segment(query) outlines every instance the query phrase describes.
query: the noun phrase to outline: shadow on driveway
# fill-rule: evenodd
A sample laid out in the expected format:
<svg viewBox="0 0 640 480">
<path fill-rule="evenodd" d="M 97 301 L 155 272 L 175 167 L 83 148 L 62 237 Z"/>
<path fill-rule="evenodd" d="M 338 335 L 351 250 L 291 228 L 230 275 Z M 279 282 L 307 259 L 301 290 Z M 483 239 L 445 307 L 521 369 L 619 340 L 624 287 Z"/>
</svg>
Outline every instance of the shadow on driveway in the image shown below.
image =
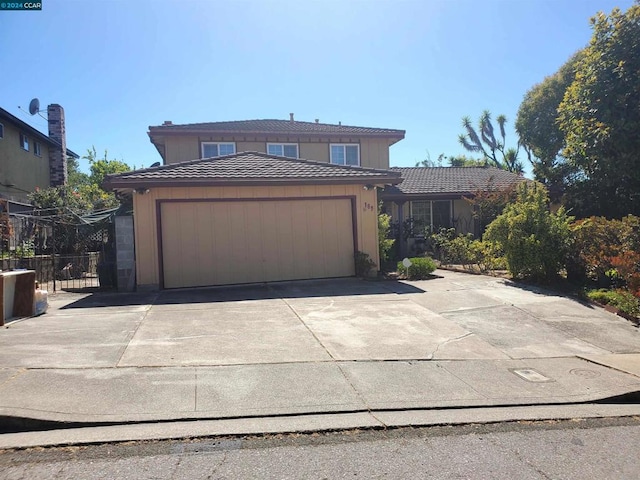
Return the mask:
<svg viewBox="0 0 640 480">
<path fill-rule="evenodd" d="M 405 294 L 424 293 L 422 289 L 415 286 L 392 280 L 378 281 L 368 281 L 352 278 L 338 278 L 332 279 L 294 281 L 247 285 L 210 287 L 166 290 L 158 292 L 138 293 L 96 292 L 64 306 L 59 309 L 90 308 L 120 306 L 184 304 L 274 299 L 287 298 L 302 298 L 368 295 Z M 430 281 L 439 278 L 435 276 Z"/>
</svg>

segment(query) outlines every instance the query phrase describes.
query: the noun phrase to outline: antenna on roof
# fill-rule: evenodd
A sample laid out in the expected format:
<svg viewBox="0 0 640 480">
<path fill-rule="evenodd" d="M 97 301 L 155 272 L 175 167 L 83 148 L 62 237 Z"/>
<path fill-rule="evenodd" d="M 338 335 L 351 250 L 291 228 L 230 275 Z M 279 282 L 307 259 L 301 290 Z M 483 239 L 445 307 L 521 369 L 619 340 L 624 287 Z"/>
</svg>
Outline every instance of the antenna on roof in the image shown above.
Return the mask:
<svg viewBox="0 0 640 480">
<path fill-rule="evenodd" d="M 28 111 L 31 115 L 39 114 L 43 119 L 47 120 L 47 118 L 42 115 L 40 115 L 41 110 L 40 109 L 40 103 L 38 98 L 33 98 L 30 102 L 29 104 Z M 17 107 L 21 109 L 23 108 L 21 107 Z"/>
<path fill-rule="evenodd" d="M 31 115 L 34 115 L 40 111 L 40 103 L 38 98 L 34 98 L 30 101 L 28 110 Z"/>
</svg>

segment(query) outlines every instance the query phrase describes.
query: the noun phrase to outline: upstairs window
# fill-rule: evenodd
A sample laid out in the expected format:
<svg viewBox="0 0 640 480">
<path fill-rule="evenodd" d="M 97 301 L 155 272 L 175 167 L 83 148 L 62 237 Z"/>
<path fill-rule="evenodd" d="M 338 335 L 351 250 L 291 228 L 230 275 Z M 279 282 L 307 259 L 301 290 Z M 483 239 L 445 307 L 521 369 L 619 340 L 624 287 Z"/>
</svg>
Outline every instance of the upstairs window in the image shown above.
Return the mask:
<svg viewBox="0 0 640 480">
<path fill-rule="evenodd" d="M 203 142 L 202 145 L 202 157 L 207 158 L 233 154 L 235 153 L 235 143 Z"/>
<path fill-rule="evenodd" d="M 360 165 L 359 148 L 359 144 L 330 144 L 330 161 L 332 164 L 358 166 Z"/>
<path fill-rule="evenodd" d="M 0 123 L 0 139 L 3 139 L 4 137 L 4 125 Z"/>
<path fill-rule="evenodd" d="M 20 136 L 20 145 L 24 150 L 29 151 L 29 141 L 27 136 L 21 133 Z"/>
<path fill-rule="evenodd" d="M 42 156 L 41 151 L 41 144 L 38 142 L 34 142 L 34 155 L 41 157 Z"/>
<path fill-rule="evenodd" d="M 298 144 L 282 143 L 281 144 L 275 143 L 267 143 L 267 154 L 281 156 L 292 158 L 298 158 Z"/>
</svg>

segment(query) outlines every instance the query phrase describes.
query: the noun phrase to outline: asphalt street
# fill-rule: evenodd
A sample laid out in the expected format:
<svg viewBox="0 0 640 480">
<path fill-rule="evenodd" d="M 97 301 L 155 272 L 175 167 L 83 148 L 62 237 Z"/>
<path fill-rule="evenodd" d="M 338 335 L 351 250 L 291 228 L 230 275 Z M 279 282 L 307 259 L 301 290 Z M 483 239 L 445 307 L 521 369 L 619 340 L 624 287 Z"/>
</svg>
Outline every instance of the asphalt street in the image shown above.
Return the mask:
<svg viewBox="0 0 640 480">
<path fill-rule="evenodd" d="M 537 422 L 516 422 L 501 424 L 363 431 L 355 430 L 321 434 L 232 437 L 119 444 L 11 451 L 0 452 L 0 469 L 5 480 L 32 480 L 36 479 L 73 480 L 80 478 L 105 479 L 190 479 L 381 479 L 467 479 L 544 480 L 635 479 L 640 477 L 640 461 L 636 452 L 640 439 L 640 420 L 635 417 L 609 420 L 581 420 Z"/>
</svg>

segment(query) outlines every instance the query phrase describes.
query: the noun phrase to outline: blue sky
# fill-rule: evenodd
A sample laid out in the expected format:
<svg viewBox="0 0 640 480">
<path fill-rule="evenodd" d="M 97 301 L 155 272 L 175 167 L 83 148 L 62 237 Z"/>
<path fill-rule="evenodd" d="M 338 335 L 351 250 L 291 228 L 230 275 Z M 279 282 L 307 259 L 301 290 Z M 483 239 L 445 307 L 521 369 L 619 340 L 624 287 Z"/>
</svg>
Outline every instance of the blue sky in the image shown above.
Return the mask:
<svg viewBox="0 0 640 480">
<path fill-rule="evenodd" d="M 57 102 L 65 108 L 68 147 L 83 156 L 91 146 L 133 166 L 145 167 L 161 159 L 145 134 L 149 125 L 160 125 L 165 119 L 180 123 L 267 118 L 287 119 L 291 111 L 298 120 L 404 129 L 407 137 L 391 148 L 391 166 L 412 166 L 427 156 L 464 154 L 457 140 L 464 114 L 476 120 L 485 109 L 509 119 L 507 145 L 515 146 L 516 138 L 512 129 L 519 104 L 527 90 L 560 67 L 572 53 L 588 44 L 591 33 L 589 18 L 598 11 L 610 12 L 616 5 L 625 11 L 634 0 L 364 0 L 360 1 L 248 0 L 135 0 L 42 0 L 43 11 L 19 12 L 0 11 L 1 76 L 0 106 L 46 133 L 46 120 L 25 113 L 31 98 L 38 97 L 42 106 Z"/>
</svg>

